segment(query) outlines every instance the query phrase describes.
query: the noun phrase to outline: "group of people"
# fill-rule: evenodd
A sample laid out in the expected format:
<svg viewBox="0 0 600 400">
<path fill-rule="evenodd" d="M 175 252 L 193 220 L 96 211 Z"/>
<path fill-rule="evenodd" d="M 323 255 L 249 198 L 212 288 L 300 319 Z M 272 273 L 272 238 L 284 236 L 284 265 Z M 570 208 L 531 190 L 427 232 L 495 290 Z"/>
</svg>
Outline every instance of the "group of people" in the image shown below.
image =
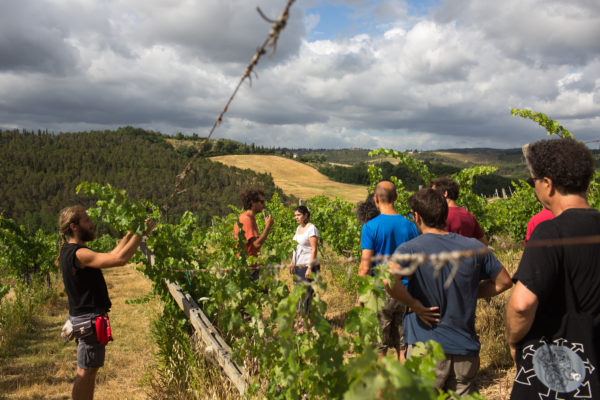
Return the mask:
<svg viewBox="0 0 600 400">
<path fill-rule="evenodd" d="M 592 154 L 586 146 L 571 139 L 541 140 L 527 147 L 526 157 L 536 195 L 547 212 L 532 219 L 527 245 L 516 273 L 512 278 L 487 246 L 487 238 L 473 215 L 456 204 L 459 192 L 458 183 L 447 178 L 434 180 L 429 188 L 417 191 L 409 198 L 410 214 L 408 218 L 398 214 L 393 206 L 398 197 L 394 183 L 387 181 L 379 182 L 373 194 L 357 207 L 357 217 L 363 225 L 361 232 L 362 254 L 358 274 L 370 276 L 376 264 L 384 261 L 396 276 L 384 286 L 386 301 L 378 311 L 381 336 L 377 348 L 382 356 L 393 348 L 399 360 L 410 356 L 416 343 L 434 339 L 443 348 L 446 358 L 435 365 L 436 387 L 464 394 L 473 393 L 479 365 L 480 344 L 475 328 L 475 311 L 478 299 L 495 296 L 514 286 L 506 311 L 506 336 L 517 371 L 511 398 L 593 398 L 600 395 L 600 382 L 597 369 L 600 354 L 600 212 L 589 206 L 585 194 L 593 177 L 594 165 Z M 95 326 L 89 335 L 77 338 L 77 375 L 73 389 L 73 399 L 92 399 L 96 372 L 104 363 L 105 343 L 111 332 L 106 317 L 111 305 L 101 269 L 125 264 L 134 254 L 143 237 L 129 232 L 110 253 L 97 253 L 87 248 L 86 243 L 94 238 L 94 225 L 83 208 L 77 206 L 64 209 L 58 220 L 63 241 L 58 259 L 69 301 L 69 321 L 92 320 Z M 310 212 L 304 205 L 293 210 L 298 226 L 294 236 L 297 246 L 292 256 L 290 271 L 300 281 L 310 281 L 312 274 L 319 271 L 318 248 L 319 231 L 310 221 Z M 266 213 L 264 231 L 258 231 L 256 216 L 265 210 L 265 195 L 261 189 L 245 191 L 242 196 L 244 211 L 239 217 L 247 254 L 257 257 L 274 223 L 273 217 Z M 425 264 L 408 277 L 397 273 L 407 264 L 405 255 L 417 254 L 427 256 L 444 252 L 468 254 L 444 265 L 436 272 Z M 307 291 L 298 308 L 299 312 L 308 313 L 313 289 L 307 284 Z M 254 263 L 249 279 L 258 280 L 259 265 Z M 155 223 L 147 221 L 146 235 L 152 231 Z M 233 231 L 240 233 L 237 223 Z"/>
<path fill-rule="evenodd" d="M 531 177 L 529 181 L 544 209 L 533 217 L 528 225 L 527 245 L 513 278 L 486 247 L 487 239 L 473 215 L 456 205 L 459 185 L 445 178 L 431 182 L 431 188 L 419 190 L 408 199 L 411 220 L 396 215 L 391 205 L 395 199 L 391 182 L 377 184 L 373 200 L 380 214 L 370 219 L 372 207 L 363 204 L 358 208 L 359 219 L 367 220 L 361 232 L 362 259 L 359 274 L 369 274 L 373 255 L 390 256 L 390 270 L 395 273 L 410 263 L 394 261 L 411 254 L 428 255 L 459 251 L 470 256 L 458 257 L 458 269 L 449 261 L 436 273 L 425 265 L 408 277 L 399 275 L 385 286 L 388 299 L 378 314 L 382 332 L 380 348 L 383 355 L 393 346 L 401 357 L 404 352 L 409 357 L 415 343 L 433 340 L 442 345 L 446 358 L 436 364 L 436 387 L 464 394 L 473 393 L 478 369 L 480 344 L 475 329 L 475 311 L 478 298 L 492 297 L 514 286 L 505 313 L 506 338 L 517 368 L 511 399 L 565 398 L 594 398 L 600 395 L 600 381 L 597 370 L 600 357 L 600 212 L 589 205 L 585 196 L 594 173 L 594 161 L 590 150 L 583 144 L 571 139 L 541 140 L 528 146 L 524 150 Z M 418 232 L 418 237 L 406 226 L 413 222 Z M 402 222 L 389 223 L 392 216 Z M 452 284 L 444 286 L 450 276 Z"/>
<path fill-rule="evenodd" d="M 475 388 L 475 377 L 479 367 L 479 352 L 480 346 L 475 329 L 475 311 L 478 298 L 492 297 L 511 287 L 512 282 L 508 273 L 492 253 L 487 251 L 478 251 L 470 257 L 460 259 L 460 265 L 448 288 L 443 285 L 454 272 L 452 263 L 448 263 L 436 274 L 427 265 L 417 269 L 411 276 L 397 276 L 393 282 L 385 282 L 386 300 L 377 313 L 381 332 L 380 341 L 377 345 L 381 358 L 392 348 L 400 361 L 410 356 L 416 343 L 433 340 L 441 344 L 447 358 L 436 365 L 436 387 L 455 391 L 460 394 L 472 393 Z M 393 272 L 405 266 L 394 261 L 394 256 L 405 254 L 433 254 L 445 252 L 486 249 L 487 239 L 473 215 L 455 204 L 459 193 L 458 183 L 450 179 L 444 178 L 431 182 L 431 188 L 419 190 L 407 200 L 411 210 L 409 218 L 399 215 L 393 206 L 398 196 L 393 182 L 384 181 L 377 184 L 372 200 L 379 214 L 366 221 L 361 232 L 362 256 L 358 274 L 362 276 L 372 274 L 374 256 L 388 256 L 388 262 Z M 359 220 L 365 220 L 364 211 L 373 208 L 362 203 L 358 208 Z"/>
</svg>

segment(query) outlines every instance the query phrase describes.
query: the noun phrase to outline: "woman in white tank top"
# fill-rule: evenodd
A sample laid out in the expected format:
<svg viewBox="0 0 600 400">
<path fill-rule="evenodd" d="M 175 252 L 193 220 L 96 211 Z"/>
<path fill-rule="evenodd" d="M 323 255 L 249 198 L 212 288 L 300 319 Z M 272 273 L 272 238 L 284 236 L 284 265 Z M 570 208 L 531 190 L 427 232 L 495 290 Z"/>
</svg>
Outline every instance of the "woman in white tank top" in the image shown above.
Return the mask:
<svg viewBox="0 0 600 400">
<path fill-rule="evenodd" d="M 318 240 L 319 234 L 317 228 L 309 221 L 310 213 L 306 206 L 298 206 L 295 210 L 295 220 L 299 225 L 293 238 L 298 244 L 292 255 L 292 267 L 290 272 L 296 275 L 295 280 L 300 281 L 311 282 L 312 280 L 308 278 L 311 273 L 315 273 L 319 271 L 318 250 Z M 307 291 L 305 296 L 298 306 L 298 312 L 308 313 L 308 309 L 313 292 L 312 287 L 307 285 Z"/>
</svg>

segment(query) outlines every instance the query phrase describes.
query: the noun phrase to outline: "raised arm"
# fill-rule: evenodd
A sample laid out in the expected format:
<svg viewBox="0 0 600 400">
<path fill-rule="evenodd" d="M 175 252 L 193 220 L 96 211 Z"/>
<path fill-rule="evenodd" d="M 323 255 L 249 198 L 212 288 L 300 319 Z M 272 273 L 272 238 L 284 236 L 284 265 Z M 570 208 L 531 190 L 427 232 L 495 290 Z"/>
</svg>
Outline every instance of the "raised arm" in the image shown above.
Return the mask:
<svg viewBox="0 0 600 400">
<path fill-rule="evenodd" d="M 124 235 L 115 248 L 114 248 L 108 253 L 115 254 L 122 250 L 124 246 L 128 243 L 128 241 L 132 239 L 134 235 L 129 232 L 128 233 Z"/>
<path fill-rule="evenodd" d="M 265 228 L 259 237 L 256 238 L 250 242 L 252 246 L 253 246 L 258 249 L 260 249 L 266 240 L 267 237 L 274 223 L 274 219 L 273 219 L 272 215 L 268 215 L 265 219 Z"/>
<path fill-rule="evenodd" d="M 81 267 L 100 268 L 107 268 L 125 265 L 134 255 L 142 239 L 142 236 L 128 232 L 114 249 L 107 253 L 99 253 L 87 248 L 80 248 L 76 253 L 76 257 Z M 150 233 L 155 228 L 155 223 L 147 219 L 146 222 L 147 228 L 143 235 Z"/>
<path fill-rule="evenodd" d="M 499 273 L 493 278 L 482 281 L 479 285 L 477 297 L 480 298 L 488 298 L 493 297 L 499 294 L 512 287 L 513 285 L 512 281 L 508 273 L 504 267 L 502 267 Z"/>
</svg>

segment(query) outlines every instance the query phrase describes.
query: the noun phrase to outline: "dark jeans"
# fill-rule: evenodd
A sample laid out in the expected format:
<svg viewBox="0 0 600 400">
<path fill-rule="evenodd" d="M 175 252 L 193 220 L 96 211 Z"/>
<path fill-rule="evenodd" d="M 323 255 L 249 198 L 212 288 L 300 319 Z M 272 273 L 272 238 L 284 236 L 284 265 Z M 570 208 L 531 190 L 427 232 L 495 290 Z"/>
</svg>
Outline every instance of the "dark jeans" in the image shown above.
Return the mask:
<svg viewBox="0 0 600 400">
<path fill-rule="evenodd" d="M 259 278 L 259 272 L 260 272 L 259 268 L 255 268 L 257 269 L 251 269 L 249 272 L 249 278 L 251 282 L 254 282 L 258 280 Z"/>
<path fill-rule="evenodd" d="M 310 301 L 314 294 L 313 286 L 307 285 L 306 293 L 303 298 L 299 301 L 297 309 L 297 313 L 302 313 L 308 315 L 309 311 Z M 311 279 L 306 279 L 305 276 L 308 267 L 304 266 L 295 266 L 295 273 L 296 275 L 294 280 L 297 282 L 303 282 L 308 283 L 314 281 Z M 312 272 L 315 273 L 320 270 L 320 265 L 312 266 Z"/>
</svg>

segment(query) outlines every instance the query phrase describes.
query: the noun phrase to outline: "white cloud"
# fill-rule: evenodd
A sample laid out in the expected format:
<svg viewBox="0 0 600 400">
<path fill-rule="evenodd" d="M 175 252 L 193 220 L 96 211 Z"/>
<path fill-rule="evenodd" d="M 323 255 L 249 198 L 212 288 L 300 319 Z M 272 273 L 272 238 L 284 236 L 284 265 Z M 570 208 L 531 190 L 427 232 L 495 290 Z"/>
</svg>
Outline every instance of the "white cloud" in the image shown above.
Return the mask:
<svg viewBox="0 0 600 400">
<path fill-rule="evenodd" d="M 306 31 L 310 33 L 315 27 L 319 24 L 320 18 L 319 14 L 307 14 L 304 20 Z"/>
<path fill-rule="evenodd" d="M 306 36 L 322 18 L 315 11 L 304 17 L 301 5 L 294 5 L 289 24 L 283 32 L 275 57 L 262 57 L 251 85 L 244 84 L 215 135 L 270 146 L 293 147 L 370 147 L 421 148 L 500 146 L 515 147 L 545 135 L 534 123 L 510 117 L 510 107 L 530 108 L 551 115 L 582 139 L 596 139 L 600 124 L 600 6 L 596 1 L 569 2 L 536 0 L 495 2 L 467 0 L 444 1 L 427 15 L 413 15 L 405 2 L 357 1 L 343 3 L 355 9 L 355 16 L 372 15 L 376 28 L 370 33 L 310 42 Z M 2 127 L 47 128 L 54 131 L 109 128 L 129 124 L 162 131 L 207 134 L 259 44 L 264 40 L 270 26 L 255 13 L 256 4 L 241 0 L 191 2 L 180 0 L 39 1 L 10 0 L 0 3 L 0 119 Z M 261 0 L 258 4 L 267 16 L 277 17 L 283 4 L 277 0 Z"/>
</svg>

